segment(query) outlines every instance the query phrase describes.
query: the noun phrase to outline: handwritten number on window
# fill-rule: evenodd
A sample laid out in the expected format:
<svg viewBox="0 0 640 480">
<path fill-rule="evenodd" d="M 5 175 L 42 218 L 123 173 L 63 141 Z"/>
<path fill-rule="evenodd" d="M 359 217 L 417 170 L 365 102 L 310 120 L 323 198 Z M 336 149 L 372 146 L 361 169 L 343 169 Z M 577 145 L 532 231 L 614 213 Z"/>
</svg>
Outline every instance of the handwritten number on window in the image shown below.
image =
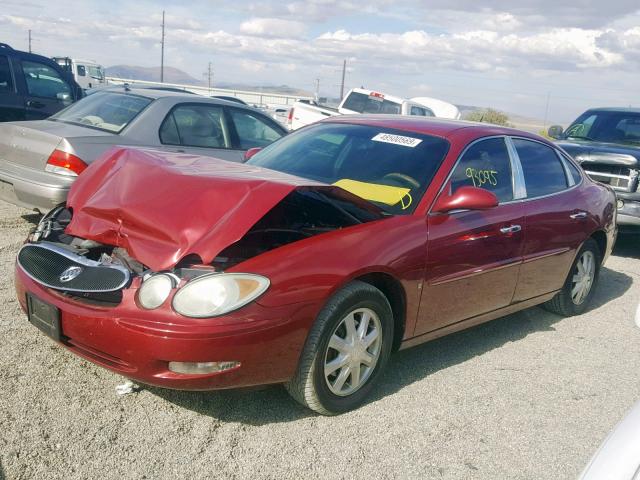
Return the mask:
<svg viewBox="0 0 640 480">
<path fill-rule="evenodd" d="M 497 176 L 498 172 L 494 170 L 477 170 L 470 167 L 466 169 L 465 173 L 468 178 L 472 179 L 474 187 L 481 187 L 488 183 L 489 185 L 493 186 L 497 186 Z"/>
</svg>

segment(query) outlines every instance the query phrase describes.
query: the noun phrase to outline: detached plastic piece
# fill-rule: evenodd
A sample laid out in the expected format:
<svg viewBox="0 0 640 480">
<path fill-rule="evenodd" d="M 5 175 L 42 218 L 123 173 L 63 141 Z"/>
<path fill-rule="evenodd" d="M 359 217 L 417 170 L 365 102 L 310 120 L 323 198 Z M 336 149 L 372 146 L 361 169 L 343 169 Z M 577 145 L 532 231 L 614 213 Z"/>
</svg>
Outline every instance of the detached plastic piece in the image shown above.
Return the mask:
<svg viewBox="0 0 640 480">
<path fill-rule="evenodd" d="M 116 386 L 116 394 L 119 395 L 125 395 L 137 392 L 140 390 L 140 387 L 135 384 L 132 381 L 128 380 L 126 382 L 120 385 Z"/>
</svg>

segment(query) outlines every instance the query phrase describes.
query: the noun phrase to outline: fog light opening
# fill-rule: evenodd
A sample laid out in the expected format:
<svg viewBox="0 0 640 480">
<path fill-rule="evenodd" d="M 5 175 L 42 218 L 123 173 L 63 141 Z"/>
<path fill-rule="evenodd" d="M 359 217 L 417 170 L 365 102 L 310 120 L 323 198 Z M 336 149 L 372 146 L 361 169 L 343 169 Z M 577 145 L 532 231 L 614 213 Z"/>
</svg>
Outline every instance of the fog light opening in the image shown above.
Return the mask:
<svg viewBox="0 0 640 480">
<path fill-rule="evenodd" d="M 225 361 L 223 362 L 169 362 L 168 366 L 170 371 L 181 374 L 190 375 L 201 375 L 221 372 L 237 368 L 242 364 L 236 361 Z"/>
<path fill-rule="evenodd" d="M 616 203 L 617 209 L 619 210 L 623 208 L 625 204 L 623 200 L 619 199 L 618 199 Z"/>
</svg>

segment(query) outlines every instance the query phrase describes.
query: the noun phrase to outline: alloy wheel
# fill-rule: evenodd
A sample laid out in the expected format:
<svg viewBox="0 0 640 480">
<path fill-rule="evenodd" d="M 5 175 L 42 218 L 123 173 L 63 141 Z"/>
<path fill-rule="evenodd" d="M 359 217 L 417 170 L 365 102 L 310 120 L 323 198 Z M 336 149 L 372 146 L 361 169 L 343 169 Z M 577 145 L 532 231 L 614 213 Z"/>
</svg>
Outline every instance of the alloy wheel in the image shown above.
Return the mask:
<svg viewBox="0 0 640 480">
<path fill-rule="evenodd" d="M 585 301 L 588 296 L 594 281 L 596 270 L 596 262 L 594 253 L 586 249 L 582 254 L 578 260 L 575 267 L 572 279 L 572 287 L 571 294 L 572 300 L 575 305 L 580 305 Z"/>
</svg>

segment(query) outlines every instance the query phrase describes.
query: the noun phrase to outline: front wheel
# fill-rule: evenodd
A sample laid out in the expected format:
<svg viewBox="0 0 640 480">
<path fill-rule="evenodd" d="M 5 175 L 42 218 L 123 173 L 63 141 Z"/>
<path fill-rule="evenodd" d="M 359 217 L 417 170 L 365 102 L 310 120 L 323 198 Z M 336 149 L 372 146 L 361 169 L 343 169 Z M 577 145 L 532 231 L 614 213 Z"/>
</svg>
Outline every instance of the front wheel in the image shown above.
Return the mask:
<svg viewBox="0 0 640 480">
<path fill-rule="evenodd" d="M 354 281 L 346 286 L 332 297 L 319 314 L 310 332 L 304 347 L 296 373 L 286 387 L 293 398 L 314 411 L 326 415 L 338 414 L 359 407 L 366 399 L 385 366 L 390 355 L 393 337 L 393 315 L 388 301 L 381 291 L 366 282 Z"/>
<path fill-rule="evenodd" d="M 599 274 L 601 263 L 601 256 L 598 245 L 594 240 L 590 238 L 584 244 L 578 253 L 563 287 L 561 291 L 552 299 L 544 304 L 544 307 L 553 312 L 565 316 L 571 316 L 583 313 L 587 308 L 594 294 Z"/>
</svg>

